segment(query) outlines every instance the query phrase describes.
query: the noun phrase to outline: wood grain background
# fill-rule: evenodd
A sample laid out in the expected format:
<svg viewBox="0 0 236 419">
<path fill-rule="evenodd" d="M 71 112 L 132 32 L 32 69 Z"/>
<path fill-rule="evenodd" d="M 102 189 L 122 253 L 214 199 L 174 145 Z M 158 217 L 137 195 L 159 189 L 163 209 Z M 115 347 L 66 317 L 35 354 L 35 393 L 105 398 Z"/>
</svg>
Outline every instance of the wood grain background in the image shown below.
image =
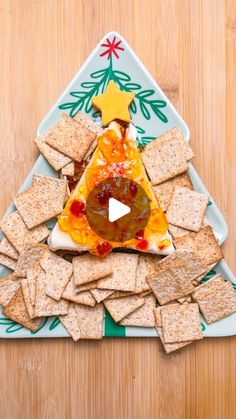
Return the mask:
<svg viewBox="0 0 236 419">
<path fill-rule="evenodd" d="M 236 32 L 236 0 L 106 0 L 0 0 L 0 210 L 2 215 L 36 158 L 38 153 L 32 142 L 38 124 L 101 37 L 112 29 L 119 31 L 131 45 L 188 123 L 192 134 L 192 146 L 196 153 L 195 166 L 226 218 L 229 229 L 228 239 L 224 247 L 225 259 L 236 273 L 236 220 Z M 17 418 L 142 419 L 203 418 L 230 419 L 236 417 L 236 364 L 235 359 L 236 337 L 217 339 L 207 339 L 172 355 L 164 354 L 158 339 L 107 339 L 101 342 L 80 342 L 76 344 L 68 339 L 17 341 L 0 341 L 0 418 Z"/>
</svg>

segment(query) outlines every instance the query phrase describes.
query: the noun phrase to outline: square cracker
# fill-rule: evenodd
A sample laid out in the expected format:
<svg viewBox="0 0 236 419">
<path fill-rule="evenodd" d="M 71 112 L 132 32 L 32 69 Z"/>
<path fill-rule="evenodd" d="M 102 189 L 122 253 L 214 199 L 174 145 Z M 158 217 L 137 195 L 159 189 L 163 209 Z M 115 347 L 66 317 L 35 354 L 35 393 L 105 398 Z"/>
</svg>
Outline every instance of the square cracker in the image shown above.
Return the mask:
<svg viewBox="0 0 236 419">
<path fill-rule="evenodd" d="M 13 200 L 16 207 L 28 228 L 31 229 L 54 217 L 60 213 L 63 209 L 66 191 L 66 182 L 63 180 L 50 177 L 37 175 L 37 182 L 30 188 L 16 195 L 16 196 Z"/>
<path fill-rule="evenodd" d="M 80 162 L 86 153 L 88 149 L 95 139 L 97 135 L 89 129 L 84 125 L 72 118 L 65 114 L 62 114 L 60 118 L 56 124 L 53 129 L 48 132 L 46 138 L 46 143 L 62 153 L 76 161 Z"/>
<path fill-rule="evenodd" d="M 82 112 L 79 112 L 75 115 L 74 120 L 85 126 L 93 132 L 98 135 L 102 135 L 103 131 L 103 128 L 98 125 L 95 121 L 88 116 Z"/>
<path fill-rule="evenodd" d="M 159 184 L 180 174 L 188 170 L 188 166 L 181 150 L 175 148 L 172 144 L 165 141 L 154 140 L 147 145 L 141 155 L 142 160 L 150 179 L 152 184 L 155 185 Z"/>
<path fill-rule="evenodd" d="M 136 273 L 138 262 L 138 254 L 124 253 L 120 253 L 111 253 L 110 258 L 112 273 L 107 277 L 97 281 L 97 287 L 101 289 L 105 289 L 127 291 L 135 291 L 135 285 Z"/>
<path fill-rule="evenodd" d="M 103 335 L 104 308 L 102 304 L 98 304 L 94 307 L 87 307 L 82 305 L 76 304 L 75 306 L 79 323 L 80 335 L 80 339 L 102 339 Z"/>
<path fill-rule="evenodd" d="M 10 257 L 3 254 L 0 254 L 0 265 L 2 265 L 12 270 L 13 272 L 16 268 L 17 262 L 15 259 L 10 258 Z"/>
<path fill-rule="evenodd" d="M 56 150 L 46 143 L 47 134 L 44 135 L 36 138 L 34 141 L 39 150 L 53 168 L 57 171 L 58 171 L 68 164 L 70 164 L 71 160 L 69 157 L 62 153 Z"/>
<path fill-rule="evenodd" d="M 194 156 L 193 150 L 191 148 L 189 144 L 186 140 L 185 136 L 182 130 L 177 126 L 166 132 L 166 133 L 159 137 L 155 140 L 153 141 L 162 142 L 167 142 L 172 145 L 175 149 L 181 151 L 186 161 L 187 161 L 191 160 Z"/>
<path fill-rule="evenodd" d="M 24 249 L 20 254 L 15 270 L 15 275 L 21 277 L 26 277 L 27 275 L 27 270 L 30 268 L 37 262 L 42 258 L 45 252 L 48 252 L 48 246 L 43 244 L 33 244 L 35 245 L 28 244 L 30 245 L 25 245 Z"/>
<path fill-rule="evenodd" d="M 123 297 L 115 299 L 108 299 L 104 301 L 104 304 L 107 310 L 108 311 L 115 322 L 119 322 L 120 321 L 125 317 L 136 310 L 140 307 L 145 304 L 145 299 L 140 297 L 136 295 L 133 296 Z"/>
<path fill-rule="evenodd" d="M 98 289 L 94 288 L 96 289 L 91 289 L 91 293 L 95 299 L 97 303 L 99 303 L 103 301 L 109 297 L 113 294 L 113 292 L 112 290 L 108 290 Z"/>
<path fill-rule="evenodd" d="M 15 211 L 3 219 L 0 223 L 0 227 L 7 238 L 15 248 L 19 252 L 21 252 L 25 245 L 25 244 L 42 242 L 44 240 L 48 237 L 50 233 L 46 225 L 42 224 L 30 230 L 27 227 L 20 215 L 18 211 Z"/>
<path fill-rule="evenodd" d="M 46 295 L 45 291 L 48 281 L 47 277 L 44 271 L 38 263 L 34 265 L 33 270 L 34 268 L 34 277 L 36 282 L 35 297 L 35 317 L 46 316 L 55 316 L 68 314 L 69 302 L 63 299 L 57 301 Z"/>
<path fill-rule="evenodd" d="M 149 284 L 146 282 L 146 278 L 155 268 L 156 263 L 160 261 L 163 257 L 156 255 L 156 256 L 148 254 L 140 254 L 139 256 L 136 274 L 135 289 L 135 293 L 139 293 L 147 291 L 151 291 L 150 290 Z"/>
<path fill-rule="evenodd" d="M 163 332 L 162 327 L 156 327 L 156 329 L 160 338 L 162 344 L 164 348 L 166 353 L 168 354 L 175 351 L 180 349 L 192 343 L 192 341 L 181 342 L 175 343 L 165 343 L 163 339 Z"/>
<path fill-rule="evenodd" d="M 211 226 L 208 225 L 200 229 L 198 233 L 192 232 L 182 238 L 175 240 L 174 244 L 177 250 L 186 250 L 194 252 L 199 256 L 204 264 L 207 265 L 215 264 L 223 258 L 224 256 L 219 244 L 216 239 Z"/>
<path fill-rule="evenodd" d="M 1 253 L 13 259 L 17 260 L 19 256 L 19 255 L 15 248 L 9 241 L 5 236 L 1 241 L 0 244 L 0 253 Z"/>
<path fill-rule="evenodd" d="M 184 342 L 192 340 L 202 339 L 203 337 L 201 326 L 199 309 L 198 304 L 194 303 L 185 303 L 183 304 L 174 304 L 165 306 L 161 308 L 161 315 L 163 334 L 163 339 L 165 343 L 169 343 Z"/>
<path fill-rule="evenodd" d="M 8 304 L 20 286 L 21 285 L 20 281 L 14 274 L 10 274 L 1 279 L 0 280 L 0 304 L 4 307 Z"/>
<path fill-rule="evenodd" d="M 174 191 L 169 205 L 167 210 L 166 215 L 168 222 L 174 225 L 193 231 L 198 232 L 201 227 L 208 202 L 208 196 L 204 194 L 181 187 L 176 187 Z"/>
<path fill-rule="evenodd" d="M 74 302 L 74 303 L 87 305 L 93 307 L 95 306 L 96 302 L 95 298 L 93 296 L 90 291 L 83 291 L 79 293 L 76 292 L 76 288 L 74 284 L 74 277 L 72 276 L 63 292 L 62 297 L 63 298 L 70 301 Z"/>
<path fill-rule="evenodd" d="M 34 307 L 35 303 L 35 299 L 36 287 L 36 282 L 35 271 L 34 264 L 33 266 L 27 269 L 27 276 L 26 274 L 28 284 L 30 297 L 31 301 L 31 303 Z"/>
<path fill-rule="evenodd" d="M 172 195 L 174 191 L 175 187 L 184 187 L 190 190 L 193 190 L 193 185 L 190 177 L 187 171 L 174 177 L 158 185 L 154 186 L 153 187 L 154 192 L 156 195 L 158 199 L 159 204 L 161 208 L 164 213 L 166 211 L 170 202 Z"/>
<path fill-rule="evenodd" d="M 110 255 L 103 258 L 100 258 L 94 255 L 87 253 L 89 254 L 84 254 L 76 257 L 72 260 L 74 272 L 74 279 L 75 285 L 80 285 L 97 280 L 106 277 L 113 272 L 111 266 Z"/>
<path fill-rule="evenodd" d="M 42 318 L 32 319 L 30 319 L 26 306 L 23 295 L 22 289 L 20 286 L 19 288 L 14 295 L 11 300 L 4 309 L 3 314 L 8 318 L 9 318 L 14 321 L 33 331 L 37 330 L 40 325 L 42 322 Z"/>
<path fill-rule="evenodd" d="M 61 172 L 62 176 L 74 176 L 75 170 L 75 163 L 76 162 L 72 161 L 71 162 L 67 164 L 67 165 L 62 168 Z"/>
<path fill-rule="evenodd" d="M 64 259 L 58 256 L 54 253 L 50 251 L 46 251 L 40 260 L 40 264 L 46 274 L 47 278 L 47 285 L 45 289 L 46 294 L 50 297 L 55 299 L 55 300 L 59 301 L 67 284 L 69 280 L 72 275 L 73 269 L 72 264 Z"/>
<path fill-rule="evenodd" d="M 120 324 L 124 326 L 148 327 L 153 327 L 155 326 L 155 322 L 154 313 L 153 311 L 156 306 L 156 300 L 155 295 L 151 294 L 146 297 L 145 296 L 145 301 L 144 305 L 143 305 L 132 313 L 127 316 L 120 321 Z"/>
<path fill-rule="evenodd" d="M 75 309 L 75 304 L 70 304 L 69 307 L 67 315 L 59 316 L 59 320 L 60 320 L 62 324 L 71 336 L 72 337 L 74 341 L 76 341 L 80 339 L 80 327 L 79 320 L 77 314 L 76 307 Z"/>
<path fill-rule="evenodd" d="M 232 314 L 236 311 L 236 293 L 233 287 L 231 282 L 225 282 L 223 277 L 219 274 L 218 274 L 203 284 L 197 287 L 193 295 L 194 300 L 198 302 L 201 311 L 207 323 L 210 324 Z"/>
</svg>

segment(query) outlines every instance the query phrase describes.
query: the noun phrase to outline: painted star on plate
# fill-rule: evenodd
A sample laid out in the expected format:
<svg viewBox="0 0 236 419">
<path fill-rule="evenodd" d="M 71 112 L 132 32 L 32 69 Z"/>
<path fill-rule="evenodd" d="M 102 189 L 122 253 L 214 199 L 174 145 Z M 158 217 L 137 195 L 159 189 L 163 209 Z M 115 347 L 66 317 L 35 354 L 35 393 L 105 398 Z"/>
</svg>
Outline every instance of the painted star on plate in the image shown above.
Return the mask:
<svg viewBox="0 0 236 419">
<path fill-rule="evenodd" d="M 118 119 L 126 122 L 130 122 L 130 115 L 128 107 L 134 98 L 135 94 L 134 93 L 121 91 L 116 85 L 114 81 L 110 81 L 105 92 L 97 96 L 93 97 L 92 104 L 102 112 L 102 120 L 103 126 L 108 125 L 112 120 Z"/>
</svg>

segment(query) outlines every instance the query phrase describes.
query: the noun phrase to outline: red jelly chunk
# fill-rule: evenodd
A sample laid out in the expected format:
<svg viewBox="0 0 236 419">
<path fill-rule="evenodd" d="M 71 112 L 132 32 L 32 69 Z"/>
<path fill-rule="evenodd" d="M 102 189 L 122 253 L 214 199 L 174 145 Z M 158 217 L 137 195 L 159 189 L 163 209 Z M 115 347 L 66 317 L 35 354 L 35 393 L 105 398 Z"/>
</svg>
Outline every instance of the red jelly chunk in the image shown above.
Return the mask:
<svg viewBox="0 0 236 419">
<path fill-rule="evenodd" d="M 138 188 L 136 184 L 132 183 L 130 185 L 130 192 L 133 197 L 135 197 L 138 191 Z"/>
<path fill-rule="evenodd" d="M 106 256 L 112 249 L 112 247 L 110 243 L 108 242 L 102 242 L 104 243 L 99 243 L 97 247 L 97 251 L 100 256 Z"/>
<path fill-rule="evenodd" d="M 76 200 L 74 201 L 73 201 L 70 207 L 70 210 L 72 214 L 78 217 L 79 217 L 86 214 L 86 207 L 84 202 Z"/>
<path fill-rule="evenodd" d="M 147 249 L 148 247 L 148 241 L 144 239 L 141 240 L 137 243 L 136 248 L 143 251 Z"/>
</svg>

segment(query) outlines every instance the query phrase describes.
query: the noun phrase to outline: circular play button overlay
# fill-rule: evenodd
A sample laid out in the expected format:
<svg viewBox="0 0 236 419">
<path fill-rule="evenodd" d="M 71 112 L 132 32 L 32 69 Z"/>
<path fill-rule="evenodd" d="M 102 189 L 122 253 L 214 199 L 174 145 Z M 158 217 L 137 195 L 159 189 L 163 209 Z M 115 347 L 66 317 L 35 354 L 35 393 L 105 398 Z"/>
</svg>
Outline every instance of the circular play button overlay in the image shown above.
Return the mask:
<svg viewBox="0 0 236 419">
<path fill-rule="evenodd" d="M 88 196 L 86 204 L 87 212 L 87 219 L 90 226 L 97 235 L 106 240 L 116 242 L 123 242 L 132 238 L 139 231 L 144 229 L 148 222 L 150 215 L 150 205 L 148 197 L 146 193 L 140 185 L 134 181 L 124 177 L 115 177 L 106 180 L 95 186 Z"/>
</svg>

